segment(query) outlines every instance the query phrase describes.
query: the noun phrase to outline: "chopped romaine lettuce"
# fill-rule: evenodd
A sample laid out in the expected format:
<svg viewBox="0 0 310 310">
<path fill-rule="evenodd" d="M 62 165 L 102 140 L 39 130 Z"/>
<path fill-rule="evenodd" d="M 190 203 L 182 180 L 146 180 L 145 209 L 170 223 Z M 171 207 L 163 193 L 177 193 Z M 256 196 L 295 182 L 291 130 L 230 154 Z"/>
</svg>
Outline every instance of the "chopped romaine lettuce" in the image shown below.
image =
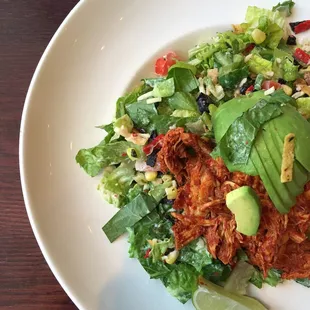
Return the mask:
<svg viewBox="0 0 310 310">
<path fill-rule="evenodd" d="M 194 65 L 181 61 L 177 61 L 176 64 L 175 64 L 169 68 L 169 71 L 174 69 L 175 68 L 180 68 L 187 69 L 191 70 L 194 75 L 196 74 L 197 70 L 197 69 Z"/>
<path fill-rule="evenodd" d="M 193 293 L 198 288 L 197 277 L 198 279 L 198 274 L 194 268 L 189 265 L 185 264 L 178 264 L 177 268 L 174 269 L 163 281 L 169 293 L 173 296 L 177 298 L 180 302 L 185 303 L 191 298 Z"/>
<path fill-rule="evenodd" d="M 171 115 L 172 117 L 185 118 L 198 117 L 199 115 L 199 113 L 197 112 L 186 110 L 175 110 Z"/>
<path fill-rule="evenodd" d="M 154 104 L 147 104 L 145 100 L 143 100 L 126 106 L 126 109 L 127 113 L 136 126 L 136 128 L 147 129 L 151 121 L 150 120 L 151 116 L 156 115 L 158 114 L 156 108 Z"/>
<path fill-rule="evenodd" d="M 256 74 L 263 74 L 265 78 L 266 78 L 270 79 L 273 75 L 272 66 L 272 62 L 265 59 L 256 54 L 252 54 L 251 59 L 250 57 L 247 63 L 248 66 L 250 71 Z"/>
<path fill-rule="evenodd" d="M 174 248 L 174 242 L 171 237 L 170 239 L 159 240 L 157 239 L 149 240 L 149 242 L 151 245 L 151 250 L 149 254 L 153 261 L 153 263 L 156 263 L 158 261 L 162 261 L 162 257 L 166 252 L 168 249 L 169 248 Z"/>
<path fill-rule="evenodd" d="M 115 134 L 114 138 L 119 138 L 119 136 L 128 137 L 131 132 L 133 128 L 133 123 L 129 116 L 126 114 L 121 117 L 115 120 L 113 127 Z"/>
<path fill-rule="evenodd" d="M 279 11 L 283 16 L 287 17 L 291 15 L 292 13 L 292 9 L 296 3 L 290 0 L 289 1 L 285 1 L 281 3 L 279 3 L 271 9 L 274 11 Z"/>
<path fill-rule="evenodd" d="M 181 249 L 180 254 L 178 258 L 178 261 L 191 265 L 200 273 L 205 266 L 213 263 L 212 255 L 208 252 L 205 241 L 203 238 L 199 238 Z"/>
<path fill-rule="evenodd" d="M 143 82 L 143 83 L 132 90 L 131 92 L 124 96 L 119 98 L 116 104 L 116 118 L 119 118 L 125 114 L 126 112 L 125 106 L 129 104 L 131 104 L 137 101 L 138 97 L 142 95 L 143 94 L 147 93 L 150 89 L 149 85 Z"/>
<path fill-rule="evenodd" d="M 76 156 L 76 161 L 86 172 L 88 174 L 93 177 L 99 174 L 102 169 L 112 164 L 118 164 L 126 160 L 127 156 L 123 156 L 125 155 L 128 148 L 134 148 L 136 152 L 138 157 L 141 157 L 143 153 L 140 147 L 130 142 L 124 141 L 118 141 L 86 149 L 81 149 Z"/>
<path fill-rule="evenodd" d="M 153 96 L 156 97 L 169 97 L 173 95 L 175 91 L 175 87 L 174 80 L 173 78 L 169 78 L 169 79 L 156 83 L 153 90 Z"/>
</svg>

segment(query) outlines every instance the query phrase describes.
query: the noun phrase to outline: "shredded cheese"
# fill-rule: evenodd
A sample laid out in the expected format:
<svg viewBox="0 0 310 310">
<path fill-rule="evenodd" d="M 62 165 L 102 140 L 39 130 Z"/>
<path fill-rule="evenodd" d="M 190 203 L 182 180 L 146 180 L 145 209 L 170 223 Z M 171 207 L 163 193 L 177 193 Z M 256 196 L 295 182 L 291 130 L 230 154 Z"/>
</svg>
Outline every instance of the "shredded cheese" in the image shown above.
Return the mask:
<svg viewBox="0 0 310 310">
<path fill-rule="evenodd" d="M 284 139 L 284 144 L 282 156 L 281 177 L 281 182 L 284 183 L 292 181 L 293 175 L 294 154 L 295 144 L 295 134 L 291 133 L 287 134 Z"/>
</svg>

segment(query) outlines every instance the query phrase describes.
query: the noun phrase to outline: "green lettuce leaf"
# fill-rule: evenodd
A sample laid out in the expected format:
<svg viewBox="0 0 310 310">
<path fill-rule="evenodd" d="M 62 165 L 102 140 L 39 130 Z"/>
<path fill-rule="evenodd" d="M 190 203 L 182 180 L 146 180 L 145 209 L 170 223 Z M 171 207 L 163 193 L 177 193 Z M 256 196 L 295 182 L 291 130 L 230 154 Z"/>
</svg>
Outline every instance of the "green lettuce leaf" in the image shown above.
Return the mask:
<svg viewBox="0 0 310 310">
<path fill-rule="evenodd" d="M 157 83 L 154 85 L 153 94 L 154 97 L 169 97 L 173 95 L 175 91 L 175 87 L 174 80 L 173 78 L 168 78 L 168 79 Z"/>
<path fill-rule="evenodd" d="M 285 17 L 282 16 L 278 10 L 274 11 L 262 8 L 259 8 L 255 6 L 249 6 L 246 13 L 245 23 L 246 22 L 248 27 L 255 28 L 259 27 L 259 21 L 260 17 L 264 16 L 268 17 L 268 18 L 272 24 L 276 24 L 280 27 L 283 28 L 285 23 Z"/>
<path fill-rule="evenodd" d="M 283 78 L 287 81 L 294 81 L 297 79 L 298 75 L 298 66 L 295 66 L 293 62 L 294 61 L 288 60 L 290 59 L 285 59 L 283 62 L 282 66 L 283 72 Z"/>
<path fill-rule="evenodd" d="M 198 88 L 199 84 L 195 76 L 191 70 L 184 68 L 176 67 L 172 69 L 168 72 L 168 74 L 167 79 L 172 78 L 174 79 L 175 89 L 176 91 L 188 93 Z"/>
<path fill-rule="evenodd" d="M 153 88 L 155 87 L 155 85 L 159 83 L 164 81 L 166 79 L 162 78 L 145 78 L 147 79 L 143 79 L 144 83 L 149 86 Z"/>
<path fill-rule="evenodd" d="M 151 121 L 150 118 L 154 115 L 158 115 L 157 110 L 154 104 L 148 104 L 147 105 L 146 100 L 141 100 L 143 101 L 136 102 L 126 106 L 126 111 L 129 116 L 136 126 L 138 128 L 146 129 L 149 125 Z"/>
<path fill-rule="evenodd" d="M 290 0 L 289 1 L 285 1 L 281 3 L 279 3 L 271 9 L 273 10 L 271 11 L 279 11 L 283 16 L 287 17 L 291 15 L 292 13 L 292 9 L 296 3 Z"/>
<path fill-rule="evenodd" d="M 155 263 L 158 261 L 162 261 L 162 257 L 166 252 L 168 249 L 169 248 L 174 248 L 174 243 L 171 237 L 170 239 L 158 240 L 156 238 L 156 240 L 152 246 L 151 247 L 150 256 L 152 259 L 153 263 Z"/>
<path fill-rule="evenodd" d="M 130 142 L 124 141 L 118 141 L 86 149 L 82 149 L 77 153 L 76 158 L 76 162 L 84 169 L 86 173 L 93 177 L 99 174 L 102 169 L 112 164 L 118 164 L 124 161 L 128 157 L 124 156 L 128 148 L 134 148 L 140 158 L 142 151 L 140 147 Z"/>
<path fill-rule="evenodd" d="M 155 200 L 156 201 L 159 203 L 162 199 L 166 197 L 166 194 L 165 189 L 172 186 L 172 182 L 164 182 L 164 183 L 156 185 L 151 185 L 151 188 L 148 194 L 152 196 Z"/>
<path fill-rule="evenodd" d="M 146 194 L 142 193 L 135 198 L 125 206 L 116 213 L 102 228 L 108 239 L 112 242 L 116 240 L 120 236 L 125 233 L 128 227 L 131 227 L 156 208 L 157 203 L 152 197 Z"/>
<path fill-rule="evenodd" d="M 242 79 L 248 77 L 249 73 L 248 67 L 244 65 L 243 67 L 235 69 L 232 68 L 235 67 L 235 64 L 232 65 L 230 65 L 223 67 L 221 67 L 219 71 L 219 82 L 222 87 L 229 89 L 235 89 L 240 83 Z"/>
<path fill-rule="evenodd" d="M 212 264 L 213 261 L 212 256 L 208 251 L 206 245 L 206 244 L 203 238 L 199 238 L 188 245 L 181 249 L 178 259 L 180 262 L 189 264 L 195 268 L 197 272 L 201 272 L 203 267 L 207 265 Z"/>
<path fill-rule="evenodd" d="M 300 114 L 304 116 L 307 120 L 308 119 L 310 118 L 310 97 L 307 97 L 303 98 L 299 98 L 296 100 L 297 108 Z"/>
<path fill-rule="evenodd" d="M 310 288 L 310 279 L 308 278 L 299 278 L 301 279 L 296 279 L 295 281 L 300 284 L 308 288 Z"/>
<path fill-rule="evenodd" d="M 198 109 L 197 104 L 195 99 L 191 94 L 183 92 L 176 92 L 173 96 L 167 99 L 167 103 L 170 107 L 171 109 L 176 110 L 186 110 L 196 112 L 198 112 Z"/>
<path fill-rule="evenodd" d="M 272 62 L 265 59 L 256 54 L 252 54 L 252 56 L 247 63 L 248 66 L 250 71 L 256 74 L 263 74 L 265 78 L 270 78 L 270 74 L 272 71 Z"/>
<path fill-rule="evenodd" d="M 262 273 L 260 270 L 256 269 L 255 270 L 250 280 L 250 282 L 260 289 L 261 287 L 262 289 L 263 283 L 267 283 L 269 285 L 274 287 L 276 286 L 283 281 L 281 278 L 281 271 L 280 271 L 276 269 L 270 269 L 266 278 L 264 278 Z"/>
<path fill-rule="evenodd" d="M 165 278 L 163 282 L 166 287 L 168 292 L 173 296 L 177 298 L 180 302 L 185 303 L 191 298 L 193 293 L 198 287 L 197 278 L 198 280 L 198 273 L 194 268 L 189 265 L 185 264 L 178 264 L 176 268 Z"/>
<path fill-rule="evenodd" d="M 195 66 L 185 62 L 181 61 L 177 61 L 176 64 L 175 64 L 169 68 L 169 71 L 175 68 L 180 68 L 187 69 L 191 70 L 194 75 L 196 74 L 197 70 L 197 68 Z"/>
<path fill-rule="evenodd" d="M 134 166 L 134 162 L 128 160 L 124 161 L 126 162 L 121 163 L 118 167 L 113 169 L 112 166 L 105 169 L 101 182 L 101 186 L 107 191 L 111 191 L 113 193 L 120 195 L 126 196 L 133 180 L 135 173 Z"/>
<path fill-rule="evenodd" d="M 218 260 L 213 260 L 213 263 L 208 265 L 204 266 L 202 270 L 203 276 L 206 279 L 216 284 L 220 284 L 223 282 L 225 282 L 231 273 L 232 270 L 230 265 L 225 265 L 221 262 Z"/>
<path fill-rule="evenodd" d="M 131 104 L 137 101 L 137 98 L 143 94 L 148 92 L 151 88 L 147 84 L 143 82 L 143 83 L 135 88 L 130 92 L 124 96 L 119 98 L 116 103 L 116 113 L 115 117 L 118 118 L 122 117 L 126 112 L 125 106 L 129 104 Z"/>
</svg>

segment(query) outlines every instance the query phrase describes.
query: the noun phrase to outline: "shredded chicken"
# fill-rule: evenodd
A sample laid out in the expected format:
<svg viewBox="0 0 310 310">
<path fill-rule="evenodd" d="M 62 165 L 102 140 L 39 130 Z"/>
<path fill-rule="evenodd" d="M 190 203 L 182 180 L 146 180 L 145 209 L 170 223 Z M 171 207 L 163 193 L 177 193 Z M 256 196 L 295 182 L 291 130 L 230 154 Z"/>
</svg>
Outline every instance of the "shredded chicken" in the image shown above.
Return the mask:
<svg viewBox="0 0 310 310">
<path fill-rule="evenodd" d="M 240 172 L 230 173 L 221 158 L 214 159 L 209 155 L 214 146 L 211 140 L 203 139 L 194 134 L 184 132 L 183 128 L 177 128 L 169 131 L 165 137 L 162 149 L 158 154 L 158 159 L 162 172 L 170 171 L 175 177 L 179 185 L 178 194 L 174 204 L 175 211 L 171 215 L 176 219 L 173 228 L 176 249 L 179 250 L 190 242 L 201 236 L 206 237 L 208 250 L 214 258 L 218 258 L 225 264 L 234 264 L 234 260 L 237 250 L 241 248 L 245 250 L 252 264 L 259 267 L 266 276 L 270 268 L 277 268 L 283 271 L 283 278 L 288 279 L 310 277 L 310 243 L 306 235 L 310 226 L 310 183 L 306 184 L 304 193 L 299 196 L 295 205 L 287 215 L 280 214 L 274 206 L 267 193 L 262 182 L 258 176 L 250 176 Z M 260 199 L 262 212 L 259 230 L 255 236 L 246 236 L 236 231 L 236 224 L 234 216 L 226 206 L 225 197 L 230 191 L 245 185 L 252 187 Z"/>
</svg>

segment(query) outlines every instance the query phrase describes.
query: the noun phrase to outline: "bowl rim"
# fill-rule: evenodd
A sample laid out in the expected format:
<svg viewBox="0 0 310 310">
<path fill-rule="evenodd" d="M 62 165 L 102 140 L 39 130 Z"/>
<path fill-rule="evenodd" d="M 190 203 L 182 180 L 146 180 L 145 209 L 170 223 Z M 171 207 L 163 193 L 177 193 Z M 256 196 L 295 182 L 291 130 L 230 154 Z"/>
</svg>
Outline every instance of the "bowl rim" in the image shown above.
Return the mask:
<svg viewBox="0 0 310 310">
<path fill-rule="evenodd" d="M 35 89 L 38 80 L 39 80 L 41 72 L 50 52 L 60 36 L 63 33 L 73 17 L 75 15 L 80 11 L 87 1 L 85 0 L 80 0 L 67 15 L 49 42 L 38 63 L 34 72 L 27 92 L 22 112 L 19 139 L 19 167 L 21 186 L 25 207 L 26 211 L 33 233 L 45 260 L 54 276 L 65 292 L 78 309 L 85 309 L 80 302 L 71 291 L 70 287 L 66 283 L 58 271 L 58 269 L 50 258 L 46 249 L 46 247 L 41 237 L 38 226 L 34 218 L 32 207 L 31 196 L 28 190 L 28 182 L 25 173 L 25 145 L 26 133 L 25 135 L 27 121 L 29 114 L 29 110 L 32 99 L 32 95 Z"/>
</svg>

